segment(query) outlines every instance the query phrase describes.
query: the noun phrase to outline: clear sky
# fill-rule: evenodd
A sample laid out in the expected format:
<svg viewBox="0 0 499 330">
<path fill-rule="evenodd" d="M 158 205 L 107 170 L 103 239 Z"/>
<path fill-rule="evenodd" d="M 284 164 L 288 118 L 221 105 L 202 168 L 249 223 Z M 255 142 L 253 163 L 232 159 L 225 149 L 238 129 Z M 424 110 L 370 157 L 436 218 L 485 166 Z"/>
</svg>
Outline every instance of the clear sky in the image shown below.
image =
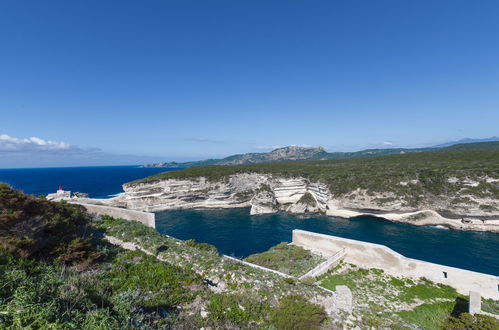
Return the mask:
<svg viewBox="0 0 499 330">
<path fill-rule="evenodd" d="M 138 163 L 155 160 L 182 160 L 224 156 L 236 153 L 266 151 L 275 146 L 296 145 L 322 146 L 331 151 L 356 150 L 367 147 L 392 146 L 424 146 L 466 137 L 481 138 L 499 134 L 499 1 L 441 0 L 421 1 L 346 0 L 342 1 L 202 0 L 154 1 L 0 0 L 0 167 L 124 163 Z"/>
</svg>

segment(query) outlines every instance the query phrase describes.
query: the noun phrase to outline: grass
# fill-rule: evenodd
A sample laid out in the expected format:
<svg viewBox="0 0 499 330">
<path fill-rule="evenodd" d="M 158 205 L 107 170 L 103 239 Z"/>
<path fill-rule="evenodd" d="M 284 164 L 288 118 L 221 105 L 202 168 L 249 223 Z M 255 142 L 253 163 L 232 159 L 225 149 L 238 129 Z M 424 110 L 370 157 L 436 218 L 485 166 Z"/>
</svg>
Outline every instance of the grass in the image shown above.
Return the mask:
<svg viewBox="0 0 499 330">
<path fill-rule="evenodd" d="M 293 296 L 288 296 L 281 299 L 278 306 L 270 312 L 270 319 L 272 324 L 279 329 L 293 330 L 294 329 L 298 330 L 305 329 L 319 329 L 326 316 L 326 314 L 323 307 L 309 302 L 304 297 L 297 295 Z"/>
<path fill-rule="evenodd" d="M 494 314 L 499 315 L 499 300 L 487 299 L 482 299 L 482 310 L 486 312 Z"/>
<path fill-rule="evenodd" d="M 456 303 L 454 302 L 436 302 L 438 303 L 424 304 L 416 307 L 410 311 L 402 311 L 397 314 L 405 321 L 410 324 L 412 324 L 424 329 L 441 329 L 445 322 L 447 318 L 451 315 Z"/>
<path fill-rule="evenodd" d="M 99 329 L 162 328 L 250 328 L 271 326 L 270 311 L 287 295 L 302 295 L 307 301 L 325 294 L 320 289 L 299 282 L 287 283 L 275 274 L 239 264 L 220 257 L 214 247 L 191 240 L 185 241 L 162 235 L 138 222 L 104 217 L 100 220 L 93 220 L 77 206 L 63 203 L 55 203 L 27 196 L 2 184 L 0 188 L 0 328 L 95 328 Z M 109 237 L 137 245 L 141 250 L 131 251 L 109 243 L 103 237 Z M 203 310 L 208 314 L 200 317 Z"/>
<path fill-rule="evenodd" d="M 430 282 L 431 281 L 422 280 L 422 282 L 411 286 L 403 286 L 401 292 L 398 297 L 402 302 L 413 302 L 417 299 L 423 301 L 437 298 L 450 299 L 454 299 L 458 297 L 458 295 L 455 289 L 449 286 Z"/>
<path fill-rule="evenodd" d="M 410 324 L 427 329 L 439 329 L 449 317 L 457 312 L 462 312 L 466 311 L 467 298 L 457 293 L 455 289 L 445 285 L 437 284 L 423 278 L 418 280 L 391 276 L 378 269 L 365 269 L 359 268 L 354 265 L 341 263 L 339 266 L 318 278 L 320 284 L 326 288 L 333 290 L 339 285 L 346 285 L 353 292 L 354 313 L 357 320 L 357 325 L 361 327 L 373 327 L 377 328 L 404 327 Z"/>
<path fill-rule="evenodd" d="M 297 277 L 303 275 L 318 265 L 325 260 L 324 258 L 301 247 L 287 244 L 286 242 L 283 242 L 263 253 L 250 255 L 245 260 L 249 262 L 257 264 L 261 266 L 277 270 L 283 273 Z"/>
</svg>

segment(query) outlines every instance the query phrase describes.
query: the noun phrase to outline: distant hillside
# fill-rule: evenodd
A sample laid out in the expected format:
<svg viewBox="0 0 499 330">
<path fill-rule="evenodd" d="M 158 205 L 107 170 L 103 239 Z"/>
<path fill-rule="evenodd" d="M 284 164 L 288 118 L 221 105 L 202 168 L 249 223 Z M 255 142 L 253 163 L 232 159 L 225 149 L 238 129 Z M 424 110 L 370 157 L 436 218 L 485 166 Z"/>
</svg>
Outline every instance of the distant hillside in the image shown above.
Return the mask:
<svg viewBox="0 0 499 330">
<path fill-rule="evenodd" d="M 470 143 L 458 144 L 447 147 L 442 149 L 443 150 L 488 150 L 499 149 L 499 141 L 497 142 L 488 142 Z"/>
<path fill-rule="evenodd" d="M 179 163 L 175 162 L 164 162 L 160 163 L 143 165 L 143 167 L 150 167 L 173 168 L 212 165 L 243 165 L 293 161 L 318 160 L 325 160 L 364 157 L 368 157 L 409 152 L 416 152 L 428 150 L 428 148 L 414 149 L 406 149 L 402 148 L 390 149 L 369 149 L 356 152 L 334 152 L 330 153 L 321 147 L 309 147 L 289 146 L 287 147 L 279 148 L 267 153 L 251 153 L 234 155 L 221 159 L 212 159 L 197 161 Z"/>
<path fill-rule="evenodd" d="M 312 182 L 320 182 L 326 185 L 334 197 L 339 198 L 361 191 L 365 191 L 372 195 L 387 195 L 378 200 L 382 204 L 388 200 L 412 207 L 425 207 L 441 199 L 450 205 L 456 205 L 460 200 L 467 201 L 466 197 L 474 196 L 481 198 L 499 199 L 499 143 L 494 142 L 466 144 L 417 153 L 411 152 L 402 154 L 315 161 L 300 161 L 230 166 L 195 166 L 181 170 L 164 172 L 129 183 L 129 185 L 151 183 L 169 179 L 188 179 L 196 177 L 204 177 L 211 182 L 219 181 L 232 175 L 244 173 L 252 173 L 269 174 L 283 177 L 304 178 Z M 435 205 L 436 209 L 446 209 L 442 206 Z M 475 205 L 484 204 L 483 209 L 488 206 L 481 202 Z M 491 210 L 496 211 L 495 205 Z"/>
<path fill-rule="evenodd" d="M 245 165 L 267 163 L 273 163 L 293 161 L 303 161 L 345 159 L 351 158 L 368 157 L 416 152 L 431 151 L 436 149 L 443 150 L 460 150 L 483 149 L 497 148 L 498 142 L 479 142 L 471 143 L 477 139 L 465 139 L 459 141 L 470 141 L 470 142 L 443 144 L 438 146 L 423 148 L 401 148 L 379 149 L 370 149 L 354 152 L 327 152 L 323 147 L 310 147 L 290 146 L 276 149 L 266 153 L 255 153 L 237 154 L 221 159 L 212 159 L 197 161 L 179 163 L 175 162 L 164 162 L 160 163 L 143 165 L 143 167 L 176 168 L 180 168 L 196 166 L 217 165 Z M 493 137 L 485 140 L 494 140 L 499 138 Z"/>
<path fill-rule="evenodd" d="M 484 142 L 497 142 L 499 141 L 499 137 L 494 136 L 492 137 L 480 139 L 466 138 L 457 141 L 453 141 L 440 144 L 433 146 L 433 148 L 442 148 L 449 147 L 455 145 L 470 144 L 474 144 Z"/>
</svg>

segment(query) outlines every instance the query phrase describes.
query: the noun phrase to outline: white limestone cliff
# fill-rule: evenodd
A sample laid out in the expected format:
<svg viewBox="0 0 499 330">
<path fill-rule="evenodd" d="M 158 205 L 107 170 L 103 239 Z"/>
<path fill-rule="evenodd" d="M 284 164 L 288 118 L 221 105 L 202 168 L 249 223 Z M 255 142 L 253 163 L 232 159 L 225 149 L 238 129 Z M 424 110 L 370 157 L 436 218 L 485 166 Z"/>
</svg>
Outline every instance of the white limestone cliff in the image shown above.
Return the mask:
<svg viewBox="0 0 499 330">
<path fill-rule="evenodd" d="M 310 181 L 304 178 L 293 178 L 277 177 L 269 174 L 243 173 L 232 175 L 219 181 L 210 181 L 203 177 L 186 179 L 171 179 L 147 183 L 130 183 L 123 186 L 125 193 L 114 198 L 103 200 L 81 199 L 83 202 L 124 207 L 135 210 L 154 212 L 176 209 L 250 207 L 252 215 L 273 213 L 282 211 L 296 214 L 307 213 L 317 213 L 346 218 L 364 215 L 373 215 L 391 221 L 408 223 L 416 225 L 440 225 L 451 228 L 469 230 L 492 231 L 499 232 L 499 211 L 487 212 L 475 206 L 486 204 L 499 208 L 499 201 L 474 198 L 471 205 L 452 204 L 449 200 L 435 198 L 432 203 L 424 204 L 417 209 L 408 205 L 400 198 L 389 192 L 372 194 L 362 190 L 357 190 L 342 196 L 333 196 L 325 184 Z M 441 215 L 452 212 L 452 218 Z"/>
</svg>

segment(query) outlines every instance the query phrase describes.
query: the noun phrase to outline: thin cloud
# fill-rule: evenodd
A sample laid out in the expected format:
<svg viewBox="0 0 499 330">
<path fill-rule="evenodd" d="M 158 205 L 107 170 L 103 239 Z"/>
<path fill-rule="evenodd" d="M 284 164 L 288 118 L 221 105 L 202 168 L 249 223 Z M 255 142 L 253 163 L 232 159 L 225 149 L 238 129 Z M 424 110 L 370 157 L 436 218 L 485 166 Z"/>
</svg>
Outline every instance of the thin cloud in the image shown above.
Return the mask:
<svg viewBox="0 0 499 330">
<path fill-rule="evenodd" d="M 46 140 L 38 137 L 22 138 L 13 137 L 6 134 L 0 134 L 0 168 L 37 167 L 70 166 L 111 165 L 137 165 L 162 161 L 164 157 L 131 155 L 125 154 L 115 154 L 106 152 L 98 148 L 82 148 L 65 142 Z"/>
<path fill-rule="evenodd" d="M 191 138 L 187 138 L 184 140 L 188 141 L 200 143 L 223 143 L 220 141 L 214 140 L 207 138 L 198 138 L 195 137 Z"/>
<path fill-rule="evenodd" d="M 259 145 L 254 147 L 256 148 L 254 149 L 263 150 L 272 150 L 280 148 L 281 148 L 283 147 L 278 145 L 272 146 L 263 145 Z"/>
<path fill-rule="evenodd" d="M 0 151 L 16 152 L 17 151 L 21 152 L 26 151 L 46 151 L 67 150 L 71 149 L 71 145 L 67 143 L 58 141 L 45 140 L 38 137 L 20 138 L 13 137 L 6 134 L 0 134 Z"/>
</svg>

